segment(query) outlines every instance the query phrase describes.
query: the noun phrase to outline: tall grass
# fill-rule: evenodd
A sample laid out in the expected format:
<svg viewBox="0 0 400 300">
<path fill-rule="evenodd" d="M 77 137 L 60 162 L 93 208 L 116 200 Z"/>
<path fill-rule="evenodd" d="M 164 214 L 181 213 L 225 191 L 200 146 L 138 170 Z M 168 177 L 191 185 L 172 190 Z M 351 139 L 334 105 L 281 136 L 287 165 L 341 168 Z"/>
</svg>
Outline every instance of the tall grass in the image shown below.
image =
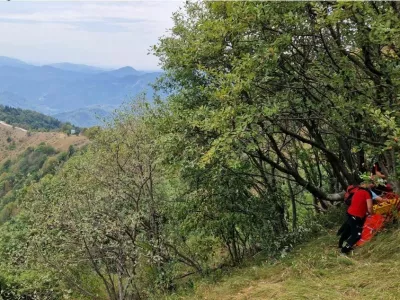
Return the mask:
<svg viewBox="0 0 400 300">
<path fill-rule="evenodd" d="M 268 261 L 261 261 L 257 264 L 235 269 L 228 272 L 220 279 L 215 282 L 205 279 L 194 281 L 194 290 L 166 297 L 166 299 L 315 299 L 400 299 L 400 230 L 397 224 L 379 234 L 370 242 L 355 251 L 348 257 L 341 256 L 336 246 L 337 240 L 334 229 L 323 235 L 297 247 L 284 258 L 274 262 Z"/>
</svg>

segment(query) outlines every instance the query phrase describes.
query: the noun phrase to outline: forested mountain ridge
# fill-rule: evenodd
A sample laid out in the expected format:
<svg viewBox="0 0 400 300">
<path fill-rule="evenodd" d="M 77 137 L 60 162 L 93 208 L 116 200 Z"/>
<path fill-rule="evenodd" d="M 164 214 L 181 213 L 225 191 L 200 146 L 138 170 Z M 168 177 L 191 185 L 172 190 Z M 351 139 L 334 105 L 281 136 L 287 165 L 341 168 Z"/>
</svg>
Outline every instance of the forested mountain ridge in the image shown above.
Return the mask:
<svg viewBox="0 0 400 300">
<path fill-rule="evenodd" d="M 18 126 L 23 128 L 27 130 L 35 130 L 50 131 L 61 130 L 64 124 L 60 121 L 52 117 L 30 110 L 23 110 L 23 109 L 0 105 L 0 120 L 14 126 Z"/>
<path fill-rule="evenodd" d="M 7 106 L 0 105 L 0 164 L 4 163 L 8 160 L 18 160 L 18 157 L 24 153 L 28 149 L 34 149 L 44 144 L 54 148 L 54 152 L 61 152 L 68 151 L 69 147 L 73 145 L 76 149 L 80 148 L 88 143 L 88 138 L 80 133 L 81 129 L 68 123 L 63 123 L 56 119 L 31 110 L 24 110 Z M 71 134 L 71 130 L 75 130 L 75 134 Z"/>
<path fill-rule="evenodd" d="M 372 163 L 378 161 L 384 174 L 396 192 L 400 193 L 400 114 L 398 109 L 400 90 L 400 4 L 396 2 L 230 2 L 188 1 L 182 9 L 173 15 L 174 25 L 169 36 L 162 36 L 152 52 L 158 57 L 165 72 L 156 87 L 169 95 L 165 101 L 157 98 L 150 104 L 141 97 L 121 108 L 106 127 L 87 130 L 92 142 L 84 150 L 71 156 L 61 167 L 33 182 L 16 197 L 19 204 L 14 215 L 0 227 L 0 287 L 10 299 L 124 299 L 200 298 L 205 294 L 198 288 L 204 281 L 217 279 L 223 273 L 248 263 L 256 273 L 258 269 L 268 284 L 243 282 L 232 286 L 221 284 L 223 297 L 241 298 L 246 296 L 268 298 L 270 292 L 279 299 L 314 296 L 326 299 L 352 297 L 365 298 L 364 290 L 377 297 L 396 298 L 398 294 L 397 254 L 388 255 L 398 248 L 398 228 L 386 233 L 381 241 L 354 251 L 355 259 L 338 257 L 334 234 L 344 217 L 343 192 L 348 185 L 359 183 L 361 172 L 369 179 Z M 375 279 L 371 265 L 382 268 L 376 273 L 386 279 L 393 276 L 389 285 Z M 258 259 L 266 263 L 260 268 L 255 267 Z M 108 76 L 101 73 L 94 75 L 107 81 Z M 363 271 L 367 280 L 357 275 Z M 284 261 L 289 254 L 293 260 Z M 218 286 L 212 293 L 218 295 Z"/>
</svg>

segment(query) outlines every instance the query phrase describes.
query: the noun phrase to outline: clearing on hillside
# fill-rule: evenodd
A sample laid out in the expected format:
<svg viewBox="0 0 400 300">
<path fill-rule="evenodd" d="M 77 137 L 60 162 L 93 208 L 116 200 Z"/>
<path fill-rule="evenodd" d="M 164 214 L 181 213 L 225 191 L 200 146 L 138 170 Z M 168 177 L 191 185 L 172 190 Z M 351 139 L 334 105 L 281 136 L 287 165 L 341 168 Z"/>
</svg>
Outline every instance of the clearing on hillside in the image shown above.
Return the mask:
<svg viewBox="0 0 400 300">
<path fill-rule="evenodd" d="M 21 128 L 11 126 L 3 122 L 0 122 L 0 165 L 6 159 L 13 159 L 29 147 L 35 147 L 44 142 L 59 151 L 67 151 L 70 145 L 79 148 L 85 145 L 89 142 L 88 138 L 82 135 L 78 136 L 74 135 L 68 136 L 67 134 L 59 132 L 29 132 Z"/>
</svg>

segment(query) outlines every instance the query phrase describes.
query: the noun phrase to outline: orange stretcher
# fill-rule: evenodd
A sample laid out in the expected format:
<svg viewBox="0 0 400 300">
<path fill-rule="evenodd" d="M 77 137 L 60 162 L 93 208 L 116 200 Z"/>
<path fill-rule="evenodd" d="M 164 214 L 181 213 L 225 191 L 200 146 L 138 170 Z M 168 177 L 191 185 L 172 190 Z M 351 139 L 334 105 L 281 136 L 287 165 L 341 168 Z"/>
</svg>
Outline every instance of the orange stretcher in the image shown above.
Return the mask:
<svg viewBox="0 0 400 300">
<path fill-rule="evenodd" d="M 374 215 L 367 217 L 363 227 L 361 238 L 356 245 L 359 246 L 372 239 L 373 236 L 383 228 L 385 224 L 392 221 L 393 219 L 398 217 L 398 213 L 400 210 L 400 198 L 397 194 L 391 193 L 386 193 L 383 197 L 386 201 L 379 204 L 373 205 Z"/>
<path fill-rule="evenodd" d="M 384 215 L 389 214 L 394 212 L 399 209 L 398 208 L 399 197 L 396 194 L 397 198 L 387 199 L 387 201 L 373 206 L 374 213 L 380 215 Z"/>
</svg>

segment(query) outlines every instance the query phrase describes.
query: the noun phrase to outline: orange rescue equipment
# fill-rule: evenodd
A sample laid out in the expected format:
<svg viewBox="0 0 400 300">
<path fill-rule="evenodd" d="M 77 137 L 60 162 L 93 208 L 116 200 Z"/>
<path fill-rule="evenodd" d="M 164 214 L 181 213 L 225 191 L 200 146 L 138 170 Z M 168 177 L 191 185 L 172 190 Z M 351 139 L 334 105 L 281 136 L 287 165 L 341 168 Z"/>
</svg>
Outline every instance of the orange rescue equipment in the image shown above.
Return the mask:
<svg viewBox="0 0 400 300">
<path fill-rule="evenodd" d="M 400 209 L 400 199 L 398 195 L 393 193 L 387 193 L 382 197 L 388 201 L 373 205 L 374 215 L 367 217 L 363 227 L 363 231 L 360 239 L 356 245 L 360 246 L 371 239 L 374 235 L 382 229 L 386 223 L 391 222 L 393 218 L 397 218 L 397 215 Z"/>
</svg>

